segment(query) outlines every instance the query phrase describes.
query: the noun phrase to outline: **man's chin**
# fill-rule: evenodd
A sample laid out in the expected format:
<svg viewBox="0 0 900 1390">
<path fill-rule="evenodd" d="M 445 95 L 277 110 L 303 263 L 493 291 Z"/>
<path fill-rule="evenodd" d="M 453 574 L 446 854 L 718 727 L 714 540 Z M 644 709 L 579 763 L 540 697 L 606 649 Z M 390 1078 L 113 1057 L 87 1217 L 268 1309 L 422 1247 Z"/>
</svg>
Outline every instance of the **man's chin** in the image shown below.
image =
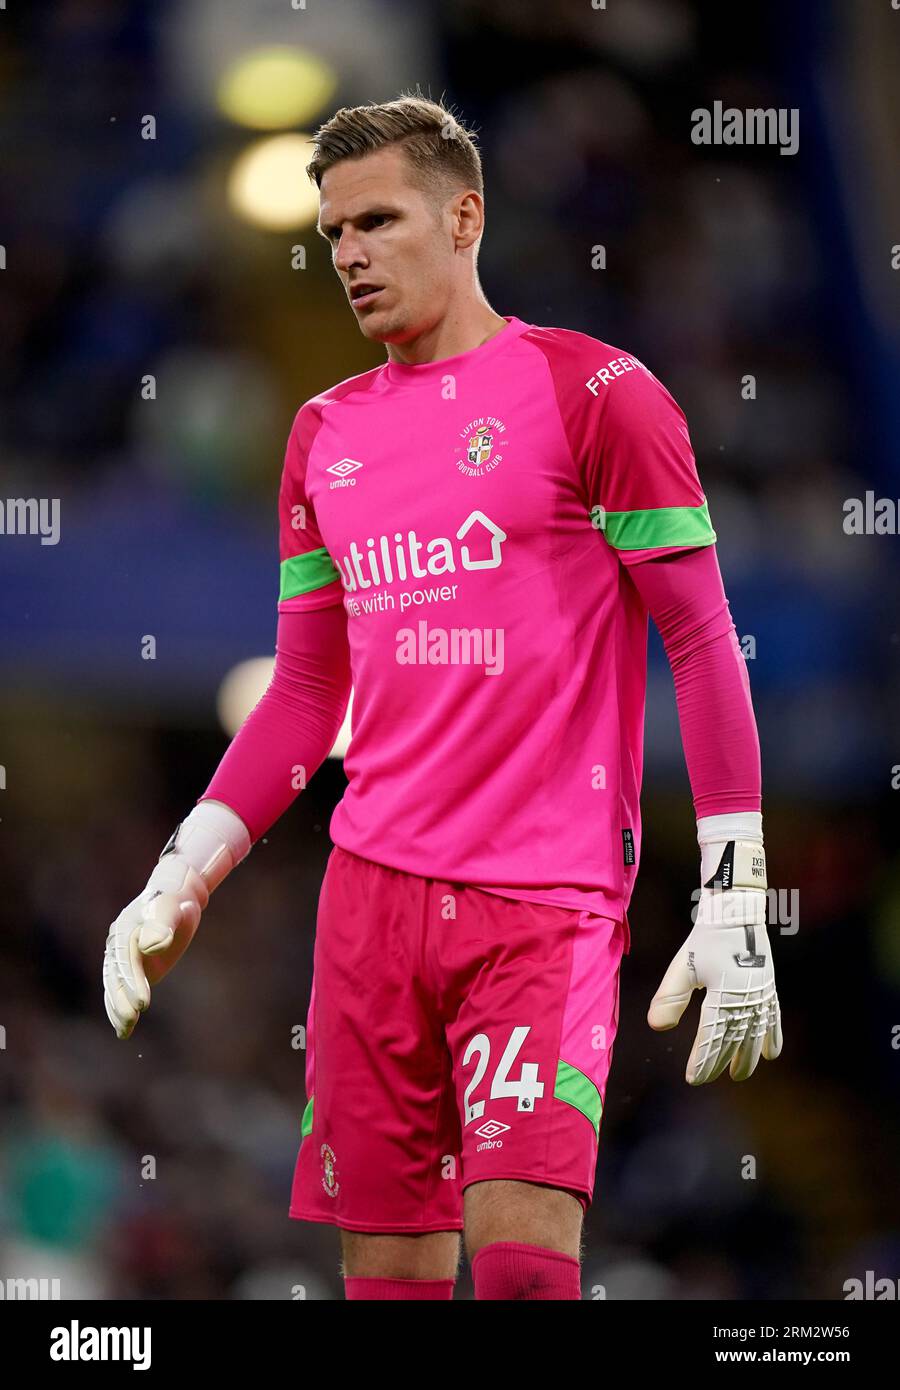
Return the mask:
<svg viewBox="0 0 900 1390">
<path fill-rule="evenodd" d="M 402 336 L 402 327 L 388 314 L 373 307 L 369 313 L 358 316 L 358 326 L 365 337 L 372 341 L 383 343 L 394 341 L 398 335 Z"/>
</svg>

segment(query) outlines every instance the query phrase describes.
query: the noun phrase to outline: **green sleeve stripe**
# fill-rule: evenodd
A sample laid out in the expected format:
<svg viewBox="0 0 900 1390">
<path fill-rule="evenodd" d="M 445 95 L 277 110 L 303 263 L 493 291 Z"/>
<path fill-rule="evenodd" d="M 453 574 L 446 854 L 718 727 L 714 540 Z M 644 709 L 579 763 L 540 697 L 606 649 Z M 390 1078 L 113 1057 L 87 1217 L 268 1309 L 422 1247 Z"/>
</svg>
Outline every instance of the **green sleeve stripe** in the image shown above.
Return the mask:
<svg viewBox="0 0 900 1390">
<path fill-rule="evenodd" d="M 612 547 L 622 550 L 631 550 L 680 546 L 706 546 L 716 541 L 716 535 L 711 524 L 706 500 L 698 506 L 663 507 L 651 509 L 602 513 L 599 527 Z"/>
<path fill-rule="evenodd" d="M 309 1099 L 303 1114 L 301 1125 L 301 1138 L 308 1136 L 311 1132 L 313 1127 L 313 1118 L 314 1098 L 312 1095 Z"/>
<path fill-rule="evenodd" d="M 599 1127 L 602 1110 L 602 1099 L 596 1086 L 582 1071 L 559 1059 L 554 1095 L 556 1099 L 572 1106 L 584 1114 L 593 1126 L 595 1133 L 599 1138 Z"/>
<path fill-rule="evenodd" d="M 317 590 L 340 578 L 339 572 L 335 567 L 327 551 L 323 546 L 312 551 L 289 558 L 280 563 L 280 588 L 279 601 Z"/>
</svg>

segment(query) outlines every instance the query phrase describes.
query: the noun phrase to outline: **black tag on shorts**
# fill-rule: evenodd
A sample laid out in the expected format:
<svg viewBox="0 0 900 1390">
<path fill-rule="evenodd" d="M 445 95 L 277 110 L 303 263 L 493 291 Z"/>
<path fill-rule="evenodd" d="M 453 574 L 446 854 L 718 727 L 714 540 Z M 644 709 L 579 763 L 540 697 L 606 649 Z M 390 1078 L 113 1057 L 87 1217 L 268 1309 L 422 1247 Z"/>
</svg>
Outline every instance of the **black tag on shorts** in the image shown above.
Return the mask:
<svg viewBox="0 0 900 1390">
<path fill-rule="evenodd" d="M 627 866 L 634 865 L 635 861 L 635 851 L 633 831 L 629 828 L 622 830 L 624 858 L 624 864 Z"/>
</svg>

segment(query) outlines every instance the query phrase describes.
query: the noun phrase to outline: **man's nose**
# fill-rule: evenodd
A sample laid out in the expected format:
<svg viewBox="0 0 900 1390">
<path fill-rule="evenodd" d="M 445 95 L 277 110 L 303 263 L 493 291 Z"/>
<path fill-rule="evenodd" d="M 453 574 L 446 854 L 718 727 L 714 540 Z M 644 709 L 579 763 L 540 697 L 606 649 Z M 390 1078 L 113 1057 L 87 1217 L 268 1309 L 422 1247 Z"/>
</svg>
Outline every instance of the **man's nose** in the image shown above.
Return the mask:
<svg viewBox="0 0 900 1390">
<path fill-rule="evenodd" d="M 356 265 L 365 264 L 365 258 L 362 245 L 358 237 L 345 233 L 340 239 L 335 254 L 335 267 L 345 272 Z"/>
</svg>

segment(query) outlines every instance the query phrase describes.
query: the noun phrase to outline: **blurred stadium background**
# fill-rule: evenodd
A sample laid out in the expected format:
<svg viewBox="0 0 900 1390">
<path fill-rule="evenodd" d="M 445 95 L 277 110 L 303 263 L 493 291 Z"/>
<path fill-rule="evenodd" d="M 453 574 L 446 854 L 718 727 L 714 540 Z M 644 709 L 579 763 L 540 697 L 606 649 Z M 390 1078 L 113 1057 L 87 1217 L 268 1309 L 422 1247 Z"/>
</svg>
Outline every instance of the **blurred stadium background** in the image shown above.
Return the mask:
<svg viewBox="0 0 900 1390">
<path fill-rule="evenodd" d="M 900 16 L 886 0 L 734 5 L 645 0 L 410 0 L 62 0 L 0 13 L 0 243 L 0 494 L 60 499 L 60 542 L 0 536 L 0 1120 L 0 1275 L 61 1277 L 63 1297 L 230 1299 L 340 1298 L 335 1233 L 286 1216 L 304 1098 L 304 1053 L 291 1045 L 308 1003 L 316 902 L 344 774 L 333 758 L 213 902 L 191 953 L 167 981 L 129 1044 L 116 1042 L 103 1011 L 99 965 L 108 922 L 141 888 L 168 834 L 204 788 L 228 740 L 216 703 L 228 673 L 273 651 L 277 573 L 275 498 L 289 422 L 308 396 L 383 359 L 359 334 L 313 227 L 317 201 L 303 174 L 308 133 L 340 105 L 390 98 L 418 84 L 478 128 L 486 171 L 488 224 L 479 269 L 496 311 L 587 332 L 646 360 L 687 412 L 738 632 L 745 639 L 763 750 L 765 822 L 772 884 L 796 897 L 793 924 L 773 931 L 785 1021 L 785 1053 L 746 1084 L 687 1088 L 682 1075 L 697 1017 L 670 1036 L 650 1033 L 644 1014 L 659 977 L 687 928 L 698 855 L 670 676 L 654 632 L 648 704 L 645 839 L 584 1269 L 585 1298 L 840 1298 L 847 1277 L 900 1276 L 900 881 L 896 843 L 898 656 L 897 536 L 845 533 L 846 498 L 900 495 L 900 292 L 891 249 L 900 239 Z M 800 151 L 692 144 L 691 111 L 713 103 L 799 109 Z M 757 377 L 757 400 L 740 395 L 746 373 Z M 742 1156 L 756 1157 L 756 1179 L 742 1177 Z M 596 245 L 607 248 L 606 270 L 591 268 Z"/>
</svg>

